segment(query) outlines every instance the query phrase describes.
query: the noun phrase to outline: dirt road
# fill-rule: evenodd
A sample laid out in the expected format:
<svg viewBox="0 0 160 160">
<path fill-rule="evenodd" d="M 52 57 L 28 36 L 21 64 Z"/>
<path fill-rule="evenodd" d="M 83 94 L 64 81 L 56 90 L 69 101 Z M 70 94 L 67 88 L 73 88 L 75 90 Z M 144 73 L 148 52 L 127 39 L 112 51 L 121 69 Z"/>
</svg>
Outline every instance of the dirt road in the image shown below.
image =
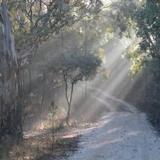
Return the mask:
<svg viewBox="0 0 160 160">
<path fill-rule="evenodd" d="M 81 136 L 80 142 L 80 146 L 78 151 L 73 155 L 69 157 L 69 160 L 159 160 L 160 148 L 160 138 L 157 137 L 152 128 L 146 119 L 145 114 L 141 113 L 132 113 L 124 112 L 118 113 L 110 112 L 100 120 L 97 127 L 90 129 Z"/>
</svg>

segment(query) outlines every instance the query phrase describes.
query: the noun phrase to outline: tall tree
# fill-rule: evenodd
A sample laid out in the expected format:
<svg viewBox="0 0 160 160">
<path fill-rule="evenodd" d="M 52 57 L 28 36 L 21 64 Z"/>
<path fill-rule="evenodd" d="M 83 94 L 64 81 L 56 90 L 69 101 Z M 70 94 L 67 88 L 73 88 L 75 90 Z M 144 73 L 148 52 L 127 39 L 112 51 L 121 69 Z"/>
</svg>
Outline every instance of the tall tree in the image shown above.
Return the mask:
<svg viewBox="0 0 160 160">
<path fill-rule="evenodd" d="M 100 6 L 101 2 L 99 0 L 94 1 L 88 0 L 89 1 L 67 0 L 52 0 L 48 1 L 44 0 L 24 0 L 20 1 L 16 0 L 17 1 L 8 1 L 9 9 L 12 14 L 11 16 L 14 21 L 14 26 L 13 24 L 15 34 L 16 42 L 16 47 L 19 51 L 30 48 L 34 48 L 38 46 L 41 42 L 45 41 L 51 36 L 60 32 L 63 27 L 70 26 L 74 23 L 82 19 L 86 14 L 87 13 L 94 14 L 98 12 L 98 7 L 100 10 L 101 4 Z"/>
<path fill-rule="evenodd" d="M 12 32 L 12 25 L 9 17 L 9 13 L 6 2 L 4 1 L 3 0 L 0 9 L 0 33 L 1 37 L 0 48 L 1 48 L 0 53 L 0 135 L 9 134 L 14 135 L 21 136 L 22 132 L 22 120 L 21 122 L 22 114 L 21 96 L 20 90 L 21 86 L 19 76 L 19 71 L 17 55 L 16 53 L 15 46 L 14 36 Z"/>
<path fill-rule="evenodd" d="M 22 57 L 26 57 L 23 54 L 30 49 L 30 53 L 35 48 L 42 42 L 47 40 L 52 35 L 59 32 L 63 27 L 71 25 L 82 18 L 85 12 L 93 13 L 93 11 L 97 12 L 99 7 L 101 6 L 101 2 L 98 0 L 94 1 L 88 0 L 86 4 L 86 1 L 71 0 L 73 1 L 65 0 L 48 0 L 50 1 L 42 0 L 16 0 L 12 1 L 8 0 L 2 0 L 0 9 L 0 34 L 1 38 L 0 45 L 1 50 L 0 51 L 0 135 L 8 134 L 13 135 L 22 136 L 22 124 L 23 102 L 23 96 L 21 84 L 21 67 L 20 69 Z M 16 51 L 20 53 L 18 55 Z"/>
<path fill-rule="evenodd" d="M 146 77 L 150 77 L 150 82 L 148 83 L 146 88 L 145 93 L 146 98 L 145 98 L 143 103 L 147 109 L 148 106 L 149 114 L 151 115 L 151 119 L 154 123 L 156 125 L 160 126 L 160 103 L 159 99 L 160 89 L 160 44 L 159 46 L 160 40 L 160 1 L 158 0 L 145 0 L 147 1 L 143 1 L 142 5 L 138 8 L 137 9 L 135 14 L 134 15 L 133 20 L 136 22 L 137 26 L 137 35 L 140 39 L 141 40 L 139 44 L 140 51 L 139 54 L 143 55 L 144 59 L 145 68 L 147 71 Z"/>
<path fill-rule="evenodd" d="M 101 64 L 101 60 L 96 56 L 92 54 L 87 54 L 73 53 L 75 54 L 70 54 L 62 56 L 61 58 L 56 61 L 59 63 L 55 64 L 51 64 L 53 65 L 50 67 L 52 71 L 59 73 L 61 73 L 65 90 L 65 96 L 67 103 L 67 113 L 66 122 L 68 126 L 69 124 L 71 114 L 71 110 L 73 98 L 74 88 L 76 84 L 80 81 L 86 81 L 94 77 L 94 76 L 97 72 L 98 68 Z"/>
</svg>

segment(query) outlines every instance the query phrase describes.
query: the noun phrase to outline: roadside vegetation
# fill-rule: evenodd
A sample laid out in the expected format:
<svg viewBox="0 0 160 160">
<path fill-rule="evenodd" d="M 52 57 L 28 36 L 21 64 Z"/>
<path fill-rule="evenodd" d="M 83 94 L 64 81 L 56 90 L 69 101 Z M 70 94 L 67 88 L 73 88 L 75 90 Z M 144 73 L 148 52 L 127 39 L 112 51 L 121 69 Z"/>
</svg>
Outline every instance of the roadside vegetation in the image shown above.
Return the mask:
<svg viewBox="0 0 160 160">
<path fill-rule="evenodd" d="M 147 113 L 150 120 L 157 130 L 160 130 L 160 102 L 159 98 L 160 88 L 160 48 L 159 44 L 160 40 L 160 19 L 159 15 L 160 11 L 160 2 L 157 0 L 127 0 L 118 0 L 111 3 L 99 0 L 89 0 L 85 1 L 73 0 L 17 0 L 13 1 L 7 0 L 0 0 L 0 100 L 0 159 L 10 158 L 12 160 L 20 159 L 29 160 L 39 160 L 50 157 L 63 156 L 70 151 L 77 151 L 79 137 L 76 136 L 68 139 L 57 136 L 63 134 L 70 128 L 79 126 L 84 127 L 88 125 L 80 122 L 73 118 L 76 113 L 82 114 L 76 106 L 75 101 L 79 92 L 78 87 L 83 89 L 80 99 L 81 102 L 87 100 L 87 84 L 94 81 L 96 77 L 100 78 L 99 86 L 102 82 L 109 82 L 109 78 L 113 75 L 114 79 L 118 78 L 112 74 L 112 70 L 116 70 L 116 73 L 121 72 L 123 74 L 126 68 L 118 68 L 118 61 L 116 67 L 105 68 L 110 61 L 117 58 L 117 53 L 110 59 L 106 58 L 110 48 L 116 48 L 119 40 L 124 39 L 128 42 L 123 52 L 120 57 L 125 57 L 129 63 L 129 70 L 130 82 L 135 81 L 126 95 L 122 99 L 134 105 L 140 110 Z M 117 89 L 114 92 L 117 97 L 122 97 L 117 93 L 125 91 L 125 87 L 122 91 Z M 81 103 L 77 102 L 77 106 L 81 108 Z M 113 86 L 112 82 L 108 85 Z"/>
</svg>

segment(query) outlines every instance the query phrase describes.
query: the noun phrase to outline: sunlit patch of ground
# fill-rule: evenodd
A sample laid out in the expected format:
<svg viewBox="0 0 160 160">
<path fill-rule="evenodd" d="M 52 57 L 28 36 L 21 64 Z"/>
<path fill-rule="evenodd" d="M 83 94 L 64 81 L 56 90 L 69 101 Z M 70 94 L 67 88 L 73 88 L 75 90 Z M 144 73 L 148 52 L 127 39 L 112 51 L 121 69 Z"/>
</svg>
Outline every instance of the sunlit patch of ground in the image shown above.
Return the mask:
<svg viewBox="0 0 160 160">
<path fill-rule="evenodd" d="M 36 130 L 32 130 L 24 133 L 24 140 L 18 144 L 13 145 L 11 149 L 10 148 L 9 156 L 11 160 L 44 160 L 61 159 L 65 159 L 77 151 L 79 147 L 79 142 L 81 135 L 88 133 L 93 129 L 100 125 L 99 123 L 93 123 L 95 124 L 88 123 L 84 123 L 80 125 L 79 126 L 76 122 L 72 122 L 72 126 L 68 127 L 65 126 L 57 131 L 56 129 L 54 130 L 48 126 L 47 125 L 47 128 L 45 123 L 50 123 L 45 121 L 41 121 L 41 123 L 40 127 L 38 126 Z"/>
<path fill-rule="evenodd" d="M 145 113 L 118 112 L 109 113 L 105 116 L 99 121 L 99 125 L 93 129 L 91 129 L 84 133 L 79 144 L 79 150 L 73 155 L 68 160 L 158 160 L 159 155 L 160 151 L 160 138 L 156 136 L 153 129 L 147 121 Z"/>
<path fill-rule="evenodd" d="M 76 151 L 78 147 L 79 137 L 78 135 L 74 135 L 69 137 L 65 136 L 60 138 L 55 137 L 52 133 L 43 133 L 40 135 L 36 136 L 25 139 L 23 139 L 25 140 L 17 145 L 14 145 L 11 150 L 9 156 L 11 160 L 43 160 L 56 159 L 64 157 L 66 158 L 71 154 Z"/>
</svg>

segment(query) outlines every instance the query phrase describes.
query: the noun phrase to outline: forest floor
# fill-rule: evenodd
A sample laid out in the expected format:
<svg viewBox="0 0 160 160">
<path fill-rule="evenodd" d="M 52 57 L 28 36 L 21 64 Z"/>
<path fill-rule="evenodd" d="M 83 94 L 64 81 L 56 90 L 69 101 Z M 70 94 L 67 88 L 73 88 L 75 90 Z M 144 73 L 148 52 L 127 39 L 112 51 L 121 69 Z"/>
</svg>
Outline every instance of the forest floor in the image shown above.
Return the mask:
<svg viewBox="0 0 160 160">
<path fill-rule="evenodd" d="M 94 105 L 98 105 L 100 109 L 101 108 L 100 104 L 99 104 L 94 101 L 98 101 L 99 103 L 103 103 L 107 110 L 107 111 L 103 110 L 103 114 L 101 114 L 101 118 L 95 123 L 95 126 L 80 131 L 79 135 L 80 135 L 79 139 L 78 148 L 74 154 L 69 157 L 68 156 L 68 160 L 124 160 L 159 160 L 160 146 L 160 138 L 158 134 L 149 122 L 146 114 L 139 111 L 133 106 L 120 99 L 110 96 L 106 94 L 100 90 L 91 88 L 91 92 L 90 97 L 87 98 L 88 102 L 97 103 Z M 108 112 L 109 108 L 111 110 Z"/>
<path fill-rule="evenodd" d="M 26 137 L 22 145 L 18 145 L 18 149 L 15 147 L 13 148 L 17 151 L 13 151 L 14 154 L 12 158 L 18 155 L 20 157 L 22 156 L 25 160 L 29 159 L 40 160 L 117 160 L 121 159 L 126 160 L 158 160 L 160 151 L 160 139 L 148 121 L 145 114 L 140 112 L 126 111 L 122 110 L 118 112 L 110 112 L 103 116 L 101 118 L 98 122 L 88 126 L 84 127 L 72 127 L 61 131 L 53 137 L 51 133 L 47 131 L 44 131 L 34 136 Z"/>
<path fill-rule="evenodd" d="M 77 119 L 76 125 L 63 129 L 55 134 L 52 134 L 51 130 L 43 129 L 33 131 L 32 128 L 24 133 L 24 141 L 19 144 L 12 147 L 13 148 L 10 152 L 10 160 L 20 160 L 18 159 L 26 160 L 159 160 L 160 146 L 160 139 L 150 124 L 145 114 L 140 112 L 133 106 L 124 101 L 123 102 L 125 95 L 128 95 L 130 90 L 132 90 L 133 81 L 127 84 L 128 69 L 126 66 L 126 61 L 121 59 L 121 44 L 120 42 L 119 47 L 114 47 L 112 50 L 108 49 L 108 56 L 112 60 L 105 67 L 107 71 L 111 68 L 115 71 L 109 71 L 112 73 L 108 80 L 104 80 L 101 76 L 97 76 L 93 82 L 85 86 L 88 90 L 87 93 L 81 92 L 85 90 L 81 87 L 75 89 L 72 114 L 72 119 Z M 137 90 L 135 93 L 135 97 L 131 94 L 131 99 L 138 98 L 142 98 L 142 91 L 137 97 Z M 60 99 L 61 104 L 58 106 L 63 106 L 62 95 L 57 93 L 57 95 Z M 39 123 L 39 118 L 38 123 L 34 123 L 30 117 L 30 121 L 37 127 Z M 46 101 L 49 101 L 49 93 L 46 97 Z M 112 57 L 115 53 L 119 53 L 116 57 Z M 35 82 L 39 84 L 36 79 Z M 118 69 L 114 69 L 116 66 Z"/>
<path fill-rule="evenodd" d="M 92 95 L 86 99 L 89 101 L 99 101 L 99 103 L 110 101 L 115 104 L 115 103 L 121 103 L 121 105 L 110 105 L 111 111 L 109 112 L 104 112 L 101 116 L 96 122 L 89 125 L 71 127 L 63 129 L 53 136 L 51 132 L 47 130 L 42 130 L 38 133 L 29 133 L 25 135 L 25 139 L 23 143 L 17 147 L 14 147 L 15 150 L 10 154 L 13 157 L 20 156 L 18 157 L 23 157 L 24 160 L 120 160 L 118 159 L 127 160 L 158 160 L 160 151 L 160 139 L 158 135 L 149 122 L 145 113 L 140 112 L 132 106 L 116 98 L 112 97 L 106 97 L 102 93 L 97 96 L 99 90 L 93 89 L 97 92 L 94 93 L 92 89 Z"/>
</svg>

